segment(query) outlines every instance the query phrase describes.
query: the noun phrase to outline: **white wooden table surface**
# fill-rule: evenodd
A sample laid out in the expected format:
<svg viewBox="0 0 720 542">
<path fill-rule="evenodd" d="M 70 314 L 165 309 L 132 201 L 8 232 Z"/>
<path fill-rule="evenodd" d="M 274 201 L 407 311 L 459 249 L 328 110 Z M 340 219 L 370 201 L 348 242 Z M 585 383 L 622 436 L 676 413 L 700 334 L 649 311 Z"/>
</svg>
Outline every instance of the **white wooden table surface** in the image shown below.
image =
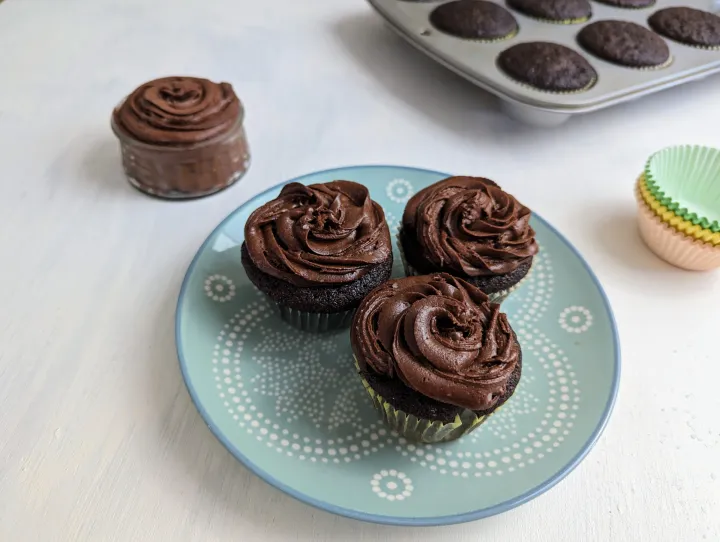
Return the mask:
<svg viewBox="0 0 720 542">
<path fill-rule="evenodd" d="M 676 142 L 720 145 L 720 77 L 582 118 L 550 131 L 530 129 L 504 118 L 492 99 L 409 48 L 386 29 L 362 0 L 116 0 L 7 0 L 0 8 L 0 541 L 369 540 L 424 541 L 720 541 L 720 309 L 720 275 L 677 271 L 654 257 L 639 241 L 634 222 L 633 181 L 648 154 Z M 173 317 L 180 281 L 199 244 L 220 220 L 250 196 L 281 181 L 317 169 L 361 163 L 396 163 L 494 178 L 560 229 L 583 253 L 604 283 L 617 315 L 624 361 L 620 396 L 608 429 L 588 458 L 559 486 L 519 509 L 477 523 L 425 529 L 383 527 L 339 518 L 298 503 L 259 480 L 231 457 L 205 427 L 182 384 L 174 346 Z M 240 184 L 218 196 L 189 203 L 169 203 L 142 196 L 123 181 L 117 144 L 108 126 L 112 107 L 144 80 L 171 74 L 191 74 L 231 82 L 245 104 L 254 165 Z"/>
</svg>

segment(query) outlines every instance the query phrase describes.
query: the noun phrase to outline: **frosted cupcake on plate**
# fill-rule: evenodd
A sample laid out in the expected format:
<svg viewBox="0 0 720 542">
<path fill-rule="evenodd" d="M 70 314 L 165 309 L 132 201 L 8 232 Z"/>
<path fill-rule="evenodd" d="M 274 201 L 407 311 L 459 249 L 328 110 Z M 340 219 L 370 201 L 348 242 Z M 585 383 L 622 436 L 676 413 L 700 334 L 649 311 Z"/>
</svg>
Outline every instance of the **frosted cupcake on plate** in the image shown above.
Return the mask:
<svg viewBox="0 0 720 542">
<path fill-rule="evenodd" d="M 535 256 L 539 250 L 534 231 L 530 224 L 531 211 L 489 179 L 478 177 L 450 177 L 423 189 L 410 199 L 404 211 L 399 241 L 407 275 L 414 275 L 446 272 L 466 280 L 486 293 L 492 301 L 499 303 L 509 295 L 529 273 Z"/>
<path fill-rule="evenodd" d="M 522 350 L 505 314 L 481 290 L 461 279 L 442 273 L 392 280 L 378 287 L 365 298 L 356 312 L 351 330 L 351 345 L 363 384 L 384 421 L 401 435 L 414 441 L 431 443 L 453 440 L 475 429 L 512 396 L 520 379 L 522 366 Z"/>
<path fill-rule="evenodd" d="M 255 210 L 245 224 L 245 240 L 242 246 L 242 263 L 250 280 L 276 305 L 282 318 L 300 329 L 311 331 L 323 331 L 347 326 L 360 301 L 374 288 L 390 278 L 393 260 L 389 230 L 382 207 L 372 200 L 366 187 L 352 181 L 339 180 L 306 186 L 296 182 L 284 186 L 278 197 Z"/>
</svg>

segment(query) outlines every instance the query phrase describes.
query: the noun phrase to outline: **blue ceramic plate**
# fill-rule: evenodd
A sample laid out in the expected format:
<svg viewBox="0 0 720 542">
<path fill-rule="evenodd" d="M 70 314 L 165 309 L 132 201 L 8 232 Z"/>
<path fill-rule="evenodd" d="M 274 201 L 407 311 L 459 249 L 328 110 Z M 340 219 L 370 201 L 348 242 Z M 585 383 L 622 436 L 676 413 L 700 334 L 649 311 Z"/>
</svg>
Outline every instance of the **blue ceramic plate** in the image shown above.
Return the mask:
<svg viewBox="0 0 720 542">
<path fill-rule="evenodd" d="M 362 520 L 398 525 L 436 525 L 468 521 L 500 513 L 526 502 L 555 485 L 579 463 L 598 438 L 609 417 L 618 388 L 619 360 L 617 333 L 608 302 L 595 276 L 572 246 L 539 216 L 532 219 L 541 250 L 528 281 L 503 304 L 523 347 L 523 377 L 512 399 L 479 429 L 458 441 L 441 445 L 412 445 L 382 425 L 354 369 L 348 331 L 319 335 L 305 334 L 281 322 L 245 275 L 239 259 L 245 221 L 255 208 L 279 195 L 279 186 L 252 199 L 225 219 L 206 240 L 190 265 L 179 296 L 176 319 L 177 346 L 183 375 L 194 402 L 213 433 L 248 468 L 274 486 L 303 501 L 327 511 Z M 413 193 L 447 176 L 439 172 L 392 166 L 361 166 L 317 172 L 294 180 L 307 184 L 348 178 L 368 186 L 373 199 L 383 206 L 392 232 L 396 233 L 405 203 Z M 395 276 L 402 276 L 401 259 L 395 250 Z"/>
</svg>

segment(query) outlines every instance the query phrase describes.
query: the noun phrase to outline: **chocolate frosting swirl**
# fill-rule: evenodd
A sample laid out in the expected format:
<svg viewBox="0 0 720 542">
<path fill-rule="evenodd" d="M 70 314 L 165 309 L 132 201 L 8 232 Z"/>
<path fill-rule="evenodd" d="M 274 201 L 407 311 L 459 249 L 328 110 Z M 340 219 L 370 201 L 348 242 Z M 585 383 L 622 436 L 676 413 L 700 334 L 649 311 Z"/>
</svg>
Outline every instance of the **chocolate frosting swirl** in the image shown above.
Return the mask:
<svg viewBox="0 0 720 542">
<path fill-rule="evenodd" d="M 204 141 L 229 131 L 239 120 L 241 105 L 230 84 L 226 83 L 215 83 L 206 79 L 190 77 L 166 77 L 147 82 L 135 90 L 114 112 L 115 122 L 130 135 L 143 142 L 161 145 L 187 145 Z"/>
<path fill-rule="evenodd" d="M 520 359 L 520 347 L 505 314 L 500 312 L 500 306 L 490 302 L 484 293 L 463 280 L 444 273 L 411 277 L 387 282 L 374 290 L 363 300 L 354 317 L 351 345 L 362 371 L 371 371 L 389 378 L 400 378 L 404 384 L 422 394 L 438 401 L 477 411 L 492 408 L 505 394 L 508 381 Z"/>
<path fill-rule="evenodd" d="M 283 188 L 278 198 L 265 204 L 250 215 L 245 226 L 245 241 L 252 261 L 261 271 L 299 286 L 339 285 L 355 281 L 367 273 L 372 266 L 386 261 L 392 254 L 389 230 L 382 207 L 370 199 L 367 187 L 351 181 L 338 180 L 328 183 L 305 186 L 299 183 L 290 183 Z"/>
<path fill-rule="evenodd" d="M 451 177 L 422 190 L 410 199 L 404 211 L 403 220 L 403 229 L 415 237 L 425 258 L 438 269 L 471 277 L 507 274 L 516 269 L 524 261 L 538 252 L 534 229 L 529 225 L 531 211 L 489 179 L 474 177 Z"/>
</svg>

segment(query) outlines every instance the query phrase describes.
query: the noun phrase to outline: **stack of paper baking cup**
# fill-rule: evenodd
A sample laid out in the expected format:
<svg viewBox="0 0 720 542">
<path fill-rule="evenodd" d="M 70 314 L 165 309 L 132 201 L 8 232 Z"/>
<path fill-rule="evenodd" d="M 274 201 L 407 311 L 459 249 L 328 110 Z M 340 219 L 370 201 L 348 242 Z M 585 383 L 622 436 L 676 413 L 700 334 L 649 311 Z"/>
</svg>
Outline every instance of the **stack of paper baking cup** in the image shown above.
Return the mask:
<svg viewBox="0 0 720 542">
<path fill-rule="evenodd" d="M 641 236 L 650 249 L 667 262 L 684 269 L 702 271 L 720 267 L 720 150 L 702 146 L 678 146 L 664 149 L 651 156 L 636 184 L 636 196 L 639 210 L 638 219 Z"/>
</svg>

